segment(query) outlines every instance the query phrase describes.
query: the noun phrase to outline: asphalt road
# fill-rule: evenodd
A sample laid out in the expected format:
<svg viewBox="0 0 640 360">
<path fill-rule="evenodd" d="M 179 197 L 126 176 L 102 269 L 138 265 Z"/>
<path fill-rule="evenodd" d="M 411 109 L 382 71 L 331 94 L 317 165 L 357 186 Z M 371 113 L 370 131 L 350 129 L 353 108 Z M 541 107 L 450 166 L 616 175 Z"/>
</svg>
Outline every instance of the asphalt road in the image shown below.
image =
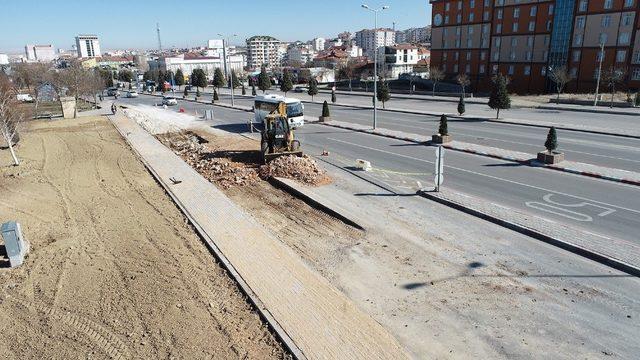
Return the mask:
<svg viewBox="0 0 640 360">
<path fill-rule="evenodd" d="M 565 152 L 566 160 L 586 163 L 631 171 L 640 172 L 640 139 L 627 138 L 614 136 L 564 130 L 558 130 L 559 150 Z M 537 127 L 503 124 L 493 122 L 449 119 L 449 131 L 456 140 L 476 144 L 529 153 L 533 155 L 544 149 L 544 144 L 547 134 L 547 129 Z M 436 133 L 438 128 L 439 117 L 384 111 L 378 111 L 378 127 L 425 135 Z M 356 108 L 335 106 L 330 108 L 332 119 L 364 125 L 372 125 L 372 110 Z M 315 118 L 321 115 L 322 105 L 308 102 L 305 106 L 305 115 Z M 238 95 L 235 99 L 235 105 L 250 106 L 254 105 L 252 99 Z M 230 96 L 226 94 L 220 94 L 220 102 L 230 103 Z M 208 94 L 204 94 L 203 100 L 209 101 L 212 97 Z"/>
<path fill-rule="evenodd" d="M 445 164 L 445 186 L 469 195 L 485 199 L 492 204 L 517 210 L 582 229 L 606 238 L 616 238 L 640 244 L 637 232 L 640 227 L 640 187 L 627 185 L 544 169 L 531 167 L 475 155 L 447 150 Z M 305 151 L 312 154 L 318 154 L 324 149 L 348 163 L 359 158 L 369 160 L 382 176 L 400 192 L 414 193 L 418 181 L 423 185 L 432 184 L 434 148 L 407 142 L 308 123 L 296 133 Z M 215 107 L 213 126 L 229 131 L 242 132 L 246 130 L 246 121 L 253 114 L 237 110 Z M 170 108 L 175 111 L 181 106 L 189 113 L 202 112 L 208 105 L 180 101 L 179 106 Z M 158 98 L 142 96 L 136 99 L 122 99 L 122 103 L 131 103 L 152 105 L 158 102 Z"/>
</svg>

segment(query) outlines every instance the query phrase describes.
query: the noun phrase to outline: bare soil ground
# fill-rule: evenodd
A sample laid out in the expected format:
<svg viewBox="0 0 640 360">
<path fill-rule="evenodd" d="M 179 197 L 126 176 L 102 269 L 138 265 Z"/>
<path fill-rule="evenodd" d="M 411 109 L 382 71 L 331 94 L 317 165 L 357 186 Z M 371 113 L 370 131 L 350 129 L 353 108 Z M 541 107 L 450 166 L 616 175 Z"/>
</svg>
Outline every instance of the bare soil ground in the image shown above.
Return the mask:
<svg viewBox="0 0 640 360">
<path fill-rule="evenodd" d="M 15 219 L 22 223 L 25 237 L 31 242 L 31 251 L 24 265 L 15 269 L 0 268 L 0 357 L 18 359 L 53 358 L 143 358 L 147 359 L 166 358 L 249 358 L 260 359 L 288 357 L 230 278 L 215 260 L 175 206 L 106 119 L 96 117 L 51 122 L 35 121 L 30 124 L 30 132 L 23 135 L 17 154 L 25 161 L 20 167 L 9 167 L 8 151 L 0 151 L 0 220 Z"/>
</svg>

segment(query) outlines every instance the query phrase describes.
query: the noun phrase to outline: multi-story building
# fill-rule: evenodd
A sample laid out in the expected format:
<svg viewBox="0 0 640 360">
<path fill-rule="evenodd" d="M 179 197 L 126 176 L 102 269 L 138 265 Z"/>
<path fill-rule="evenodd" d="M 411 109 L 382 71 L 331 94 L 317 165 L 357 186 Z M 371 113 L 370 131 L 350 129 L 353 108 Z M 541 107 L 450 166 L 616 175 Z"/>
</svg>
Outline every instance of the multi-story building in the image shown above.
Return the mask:
<svg viewBox="0 0 640 360">
<path fill-rule="evenodd" d="M 298 63 L 303 65 L 313 60 L 313 59 L 316 54 L 313 50 L 307 46 L 299 45 L 297 46 L 291 46 L 287 51 L 287 59 L 289 62 L 289 66 L 293 63 Z"/>
<path fill-rule="evenodd" d="M 396 31 L 395 39 L 396 43 L 424 43 L 430 41 L 431 33 L 431 26 L 426 26 L 428 27 L 412 28 L 401 31 Z"/>
<path fill-rule="evenodd" d="M 319 37 L 313 39 L 312 42 L 313 49 L 317 52 L 320 51 L 325 50 L 325 46 L 326 40 L 323 38 Z"/>
<path fill-rule="evenodd" d="M 419 48 L 416 46 L 408 44 L 400 44 L 392 46 L 386 46 L 378 50 L 381 56 L 385 72 L 384 75 L 387 79 L 397 79 L 400 75 L 412 73 L 414 67 L 418 62 L 419 58 L 418 53 Z"/>
<path fill-rule="evenodd" d="M 35 45 L 27 44 L 25 47 L 25 54 L 28 61 L 33 61 L 46 62 L 53 61 L 56 57 L 55 48 L 51 45 Z"/>
<path fill-rule="evenodd" d="M 364 29 L 355 33 L 355 44 L 363 49 L 363 54 L 371 59 L 375 56 L 376 49 L 386 46 L 391 46 L 395 44 L 395 31 L 388 28 L 380 28 L 376 29 Z"/>
<path fill-rule="evenodd" d="M 75 37 L 76 42 L 76 46 L 78 57 L 82 58 L 89 57 L 100 57 L 101 55 L 100 44 L 97 35 L 79 35 Z"/>
<path fill-rule="evenodd" d="M 640 25 L 637 20 L 640 8 L 637 0 L 431 0 L 433 17 L 431 66 L 441 68 L 450 80 L 460 73 L 469 74 L 474 90 L 484 91 L 488 88 L 492 76 L 499 72 L 511 77 L 510 90 L 519 93 L 539 93 L 551 90 L 554 84 L 549 77 L 550 69 L 565 66 L 574 79 L 566 88 L 571 91 L 592 91 L 596 85 L 597 73 L 601 58 L 603 70 L 613 67 L 627 71 L 626 84 L 631 88 L 640 88 L 640 40 L 636 35 Z"/>
<path fill-rule="evenodd" d="M 5 65 L 9 64 L 9 59 L 7 54 L 0 54 L 0 65 Z"/>
<path fill-rule="evenodd" d="M 281 45 L 280 41 L 270 36 L 254 36 L 246 40 L 248 56 L 247 62 L 249 67 L 254 70 L 259 69 L 264 65 L 269 69 L 279 67 L 281 58 L 282 58 Z"/>
<path fill-rule="evenodd" d="M 158 68 L 161 70 L 166 72 L 171 71 L 175 74 L 179 68 L 185 76 L 189 76 L 194 69 L 203 69 L 210 79 L 213 77 L 216 68 L 224 69 L 223 56 L 217 57 L 202 56 L 198 54 L 189 53 L 175 56 L 160 57 L 158 61 Z M 246 65 L 245 58 L 241 53 L 237 55 L 231 55 L 227 56 L 227 67 L 238 72 L 242 71 Z"/>
</svg>

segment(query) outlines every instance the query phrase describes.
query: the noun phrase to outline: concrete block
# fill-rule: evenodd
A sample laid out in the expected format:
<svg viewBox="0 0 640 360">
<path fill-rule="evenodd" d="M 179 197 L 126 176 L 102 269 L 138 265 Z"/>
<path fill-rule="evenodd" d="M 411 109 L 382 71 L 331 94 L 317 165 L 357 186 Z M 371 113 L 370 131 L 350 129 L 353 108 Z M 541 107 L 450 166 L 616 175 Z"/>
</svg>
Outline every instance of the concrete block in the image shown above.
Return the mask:
<svg viewBox="0 0 640 360">
<path fill-rule="evenodd" d="M 20 224 L 14 221 L 10 221 L 3 224 L 0 229 L 8 257 L 9 257 L 10 267 L 16 267 L 22 264 L 24 260 L 24 256 L 28 253 L 29 246 L 22 236 Z"/>
<path fill-rule="evenodd" d="M 74 97 L 61 97 L 60 100 L 62 107 L 63 117 L 66 119 L 73 118 L 76 108 L 76 101 Z"/>
</svg>

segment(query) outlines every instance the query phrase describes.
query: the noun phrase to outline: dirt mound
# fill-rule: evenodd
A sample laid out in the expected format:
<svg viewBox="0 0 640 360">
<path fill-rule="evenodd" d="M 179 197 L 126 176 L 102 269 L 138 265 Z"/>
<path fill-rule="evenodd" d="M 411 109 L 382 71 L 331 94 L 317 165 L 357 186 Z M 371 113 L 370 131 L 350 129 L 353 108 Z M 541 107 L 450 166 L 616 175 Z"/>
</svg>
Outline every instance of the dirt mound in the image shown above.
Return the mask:
<svg viewBox="0 0 640 360">
<path fill-rule="evenodd" d="M 260 177 L 266 179 L 270 177 L 282 177 L 296 180 L 311 185 L 321 185 L 330 181 L 325 171 L 319 167 L 315 160 L 305 154 L 301 157 L 290 155 L 277 158 L 267 164 L 260 167 Z"/>
<path fill-rule="evenodd" d="M 217 184 L 226 189 L 235 186 L 243 186 L 252 184 L 259 180 L 257 164 L 253 166 L 249 164 L 234 161 L 226 157 L 229 152 L 212 150 L 202 138 L 190 132 L 183 133 L 175 133 L 159 135 L 158 139 L 173 150 L 177 154 L 181 157 L 191 166 L 207 179 Z"/>
</svg>

